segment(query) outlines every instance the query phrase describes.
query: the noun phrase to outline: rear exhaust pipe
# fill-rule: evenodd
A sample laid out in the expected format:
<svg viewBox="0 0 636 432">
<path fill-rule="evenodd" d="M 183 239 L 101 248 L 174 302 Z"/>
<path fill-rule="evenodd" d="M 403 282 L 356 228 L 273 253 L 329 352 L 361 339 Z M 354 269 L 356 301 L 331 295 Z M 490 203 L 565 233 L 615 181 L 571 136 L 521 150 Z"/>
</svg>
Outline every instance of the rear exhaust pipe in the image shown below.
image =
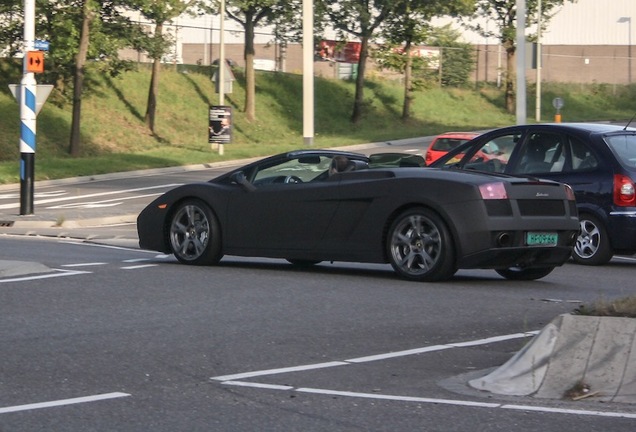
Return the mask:
<svg viewBox="0 0 636 432">
<path fill-rule="evenodd" d="M 501 232 L 503 233 L 498 234 L 496 238 L 496 242 L 499 247 L 509 247 L 511 244 L 511 238 L 510 234 L 506 232 Z"/>
</svg>

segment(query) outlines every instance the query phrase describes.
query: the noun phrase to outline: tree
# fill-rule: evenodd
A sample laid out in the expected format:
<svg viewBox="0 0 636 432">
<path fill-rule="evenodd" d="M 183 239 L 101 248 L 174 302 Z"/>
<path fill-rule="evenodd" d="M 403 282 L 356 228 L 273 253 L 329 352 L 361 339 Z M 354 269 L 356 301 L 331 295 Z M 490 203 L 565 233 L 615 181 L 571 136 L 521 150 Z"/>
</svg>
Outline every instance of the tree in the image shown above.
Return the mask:
<svg viewBox="0 0 636 432">
<path fill-rule="evenodd" d="M 429 40 L 431 31 L 430 21 L 434 16 L 453 15 L 472 12 L 475 0 L 405 0 L 396 3 L 393 13 L 388 16 L 382 28 L 383 39 L 388 42 L 386 49 L 381 50 L 384 65 L 404 73 L 404 97 L 402 117 L 406 121 L 411 115 L 411 105 L 414 99 L 414 91 L 413 72 L 414 66 L 420 69 L 429 67 L 428 61 L 416 55 L 413 51 L 414 47 Z"/>
<path fill-rule="evenodd" d="M 351 119 L 352 123 L 358 123 L 362 116 L 364 97 L 363 97 L 366 63 L 369 56 L 369 43 L 382 23 L 387 19 L 397 6 L 408 0 L 319 0 L 321 10 L 334 28 L 338 31 L 341 38 L 348 34 L 360 39 L 360 53 L 355 87 L 354 104 Z"/>
<path fill-rule="evenodd" d="M 505 94 L 505 101 L 507 112 L 515 113 L 516 101 L 516 63 L 515 59 L 516 47 L 516 0 L 477 0 L 477 9 L 473 19 L 484 18 L 494 20 L 498 30 L 490 31 L 480 24 L 467 24 L 467 27 L 476 31 L 484 37 L 497 37 L 505 49 L 506 55 Z M 542 27 L 546 27 L 551 17 L 557 12 L 557 8 L 563 5 L 567 1 L 573 2 L 577 0 L 526 0 L 526 25 L 529 27 L 537 24 L 537 13 L 538 1 L 541 1 L 542 17 L 541 16 Z"/>
<path fill-rule="evenodd" d="M 164 25 L 170 22 L 185 12 L 196 4 L 197 0 L 137 0 L 131 5 L 136 9 L 148 20 L 155 24 L 154 32 L 146 35 L 149 37 L 137 39 L 137 48 L 144 48 L 148 53 L 149 57 L 153 59 L 150 85 L 149 87 L 146 111 L 144 121 L 152 133 L 155 133 L 155 121 L 159 80 L 159 75 L 162 57 L 168 52 L 171 41 L 164 33 Z"/>
<path fill-rule="evenodd" d="M 73 156 L 78 156 L 81 150 L 80 145 L 81 105 L 86 73 L 87 59 L 103 59 L 102 69 L 113 74 L 118 73 L 122 63 L 118 61 L 117 50 L 129 42 L 126 37 L 129 21 L 120 15 L 120 7 L 126 4 L 125 0 L 98 1 L 89 0 L 42 2 L 46 19 L 42 20 L 43 36 L 52 41 L 51 45 L 55 47 L 50 54 L 53 65 L 52 74 L 57 77 L 60 92 L 64 92 L 67 70 L 73 76 L 72 119 L 69 147 L 69 153 Z M 91 44 L 91 40 L 99 43 Z"/>
<path fill-rule="evenodd" d="M 467 86 L 469 82 L 469 76 L 474 67 L 474 60 L 473 47 L 468 43 L 460 42 L 461 34 L 458 30 L 453 29 L 449 24 L 442 27 L 432 29 L 430 37 L 427 41 L 427 44 L 434 47 L 440 47 L 440 63 L 441 71 L 439 78 L 442 86 L 461 87 Z"/>
<path fill-rule="evenodd" d="M 255 29 L 260 25 L 265 25 L 274 23 L 279 16 L 288 16 L 288 11 L 298 7 L 298 1 L 280 0 L 226 0 L 225 5 L 225 11 L 228 17 L 241 25 L 244 30 L 244 50 L 245 72 L 245 106 L 244 110 L 248 121 L 252 121 L 256 120 L 255 103 L 256 92 L 254 62 L 255 52 L 254 42 L 255 34 Z M 220 0 L 213 0 L 213 7 L 207 10 L 217 12 L 220 10 Z"/>
<path fill-rule="evenodd" d="M 90 33 L 90 27 L 97 14 L 96 10 L 99 6 L 90 0 L 85 0 L 82 6 L 82 22 L 79 43 L 79 47 L 75 59 L 73 87 L 73 99 L 72 122 L 70 138 L 69 153 L 73 156 L 79 155 L 80 145 L 81 104 L 85 70 L 85 65 L 88 52 Z"/>
<path fill-rule="evenodd" d="M 22 0 L 5 0 L 0 6 L 0 54 L 4 51 L 7 55 L 12 56 L 18 52 L 21 46 L 18 42 L 22 39 L 23 31 L 23 15 Z"/>
</svg>

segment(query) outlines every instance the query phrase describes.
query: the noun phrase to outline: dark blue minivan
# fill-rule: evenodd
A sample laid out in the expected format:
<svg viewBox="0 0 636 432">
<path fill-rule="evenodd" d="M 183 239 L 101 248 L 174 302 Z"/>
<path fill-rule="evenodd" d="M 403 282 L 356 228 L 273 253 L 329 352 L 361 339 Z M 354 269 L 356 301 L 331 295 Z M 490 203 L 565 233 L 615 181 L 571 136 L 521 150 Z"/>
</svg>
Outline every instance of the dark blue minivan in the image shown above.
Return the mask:
<svg viewBox="0 0 636 432">
<path fill-rule="evenodd" d="M 511 126 L 490 131 L 453 150 L 429 166 L 438 168 L 476 170 L 549 179 L 568 184 L 573 188 L 577 200 L 581 229 L 573 254 L 574 261 L 582 264 L 595 265 L 605 264 L 615 255 L 633 255 L 636 250 L 636 129 L 617 125 L 588 123 L 554 123 Z"/>
</svg>

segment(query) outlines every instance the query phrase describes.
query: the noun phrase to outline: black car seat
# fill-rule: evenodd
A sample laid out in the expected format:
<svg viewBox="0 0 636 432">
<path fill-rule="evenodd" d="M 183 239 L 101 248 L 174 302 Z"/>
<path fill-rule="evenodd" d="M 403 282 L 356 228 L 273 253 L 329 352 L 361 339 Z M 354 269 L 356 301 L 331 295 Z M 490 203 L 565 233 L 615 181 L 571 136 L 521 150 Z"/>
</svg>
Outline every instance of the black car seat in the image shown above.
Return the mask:
<svg viewBox="0 0 636 432">
<path fill-rule="evenodd" d="M 528 147 L 521 166 L 521 173 L 541 173 L 550 172 L 551 164 L 545 160 L 548 146 L 539 139 L 536 139 L 529 142 Z"/>
</svg>

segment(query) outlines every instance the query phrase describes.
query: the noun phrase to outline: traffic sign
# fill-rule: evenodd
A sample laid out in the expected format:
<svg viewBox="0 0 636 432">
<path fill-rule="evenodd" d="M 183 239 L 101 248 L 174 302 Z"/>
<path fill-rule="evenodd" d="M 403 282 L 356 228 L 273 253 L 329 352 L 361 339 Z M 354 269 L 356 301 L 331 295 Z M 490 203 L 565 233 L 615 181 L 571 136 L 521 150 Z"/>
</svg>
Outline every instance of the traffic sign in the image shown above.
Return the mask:
<svg viewBox="0 0 636 432">
<path fill-rule="evenodd" d="M 31 73 L 44 73 L 44 51 L 27 51 L 26 68 L 26 72 Z"/>
<path fill-rule="evenodd" d="M 45 51 L 49 51 L 50 44 L 49 41 L 44 40 L 40 40 L 36 39 L 34 42 L 34 49 L 36 50 Z"/>
</svg>

